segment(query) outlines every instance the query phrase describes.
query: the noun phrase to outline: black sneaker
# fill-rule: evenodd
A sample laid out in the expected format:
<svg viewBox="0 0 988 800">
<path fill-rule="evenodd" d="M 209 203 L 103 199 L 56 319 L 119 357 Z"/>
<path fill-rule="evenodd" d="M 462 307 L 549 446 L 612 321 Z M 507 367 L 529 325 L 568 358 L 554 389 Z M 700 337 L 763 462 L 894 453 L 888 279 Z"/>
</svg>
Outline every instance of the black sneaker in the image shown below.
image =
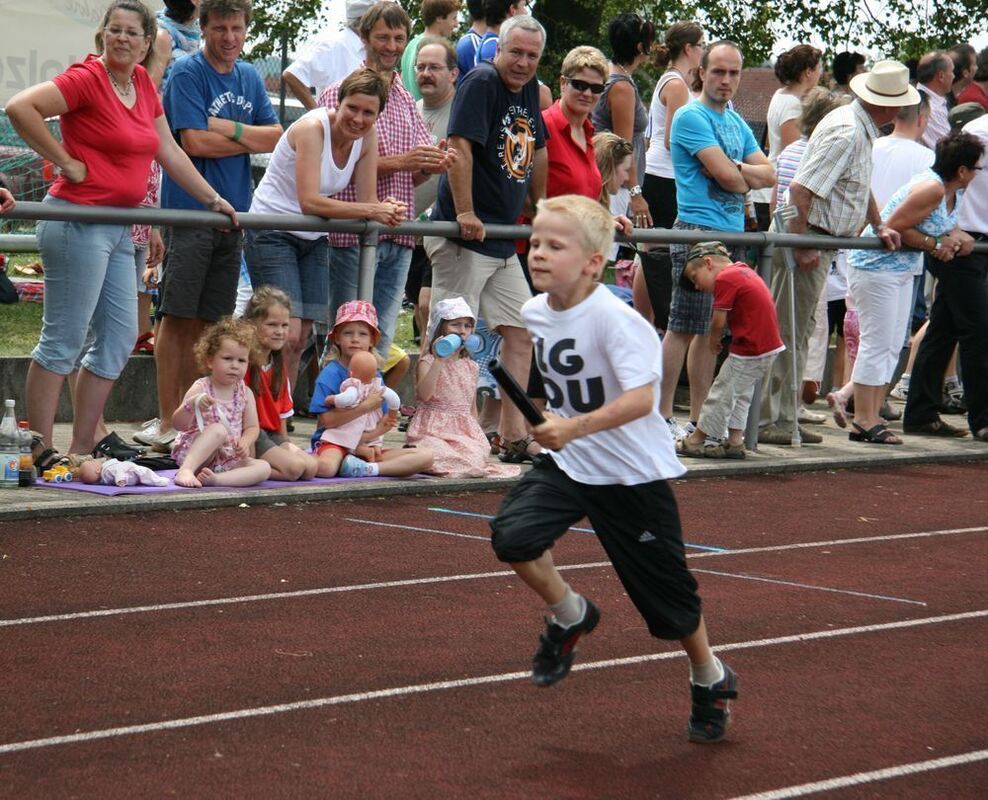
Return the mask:
<svg viewBox="0 0 988 800">
<path fill-rule="evenodd" d="M 728 665 L 723 664 L 725 675 L 721 681 L 708 687 L 691 684 L 692 700 L 692 708 L 688 726 L 689 741 L 699 743 L 712 743 L 720 741 L 724 738 L 730 724 L 730 715 L 729 700 L 737 699 L 737 676 Z"/>
<path fill-rule="evenodd" d="M 539 686 L 550 686 L 562 680 L 570 671 L 575 653 L 575 646 L 580 637 L 593 631 L 600 619 L 600 611 L 590 600 L 586 598 L 586 613 L 581 621 L 569 627 L 564 628 L 547 619 L 545 633 L 540 636 L 540 645 L 533 659 L 532 681 Z"/>
</svg>

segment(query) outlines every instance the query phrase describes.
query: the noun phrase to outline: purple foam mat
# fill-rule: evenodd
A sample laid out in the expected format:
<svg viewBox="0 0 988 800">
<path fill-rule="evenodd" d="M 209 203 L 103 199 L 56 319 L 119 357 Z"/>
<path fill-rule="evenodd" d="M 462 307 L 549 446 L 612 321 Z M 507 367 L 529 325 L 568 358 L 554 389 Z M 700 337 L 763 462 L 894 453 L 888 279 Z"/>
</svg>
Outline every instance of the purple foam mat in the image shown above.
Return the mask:
<svg viewBox="0 0 988 800">
<path fill-rule="evenodd" d="M 128 494 L 159 494 L 181 492 L 222 491 L 239 491 L 259 489 L 283 489 L 293 485 L 305 486 L 374 481 L 383 481 L 396 480 L 396 478 L 377 476 L 364 478 L 314 478 L 308 481 L 285 482 L 268 480 L 249 487 L 231 487 L 211 486 L 198 489 L 179 486 L 172 482 L 167 486 L 134 486 L 118 487 L 114 485 L 88 484 L 76 481 L 57 483 L 38 480 L 34 486 L 41 488 L 78 491 L 107 496 L 114 496 Z M 156 473 L 172 481 L 177 470 L 163 470 Z"/>
</svg>

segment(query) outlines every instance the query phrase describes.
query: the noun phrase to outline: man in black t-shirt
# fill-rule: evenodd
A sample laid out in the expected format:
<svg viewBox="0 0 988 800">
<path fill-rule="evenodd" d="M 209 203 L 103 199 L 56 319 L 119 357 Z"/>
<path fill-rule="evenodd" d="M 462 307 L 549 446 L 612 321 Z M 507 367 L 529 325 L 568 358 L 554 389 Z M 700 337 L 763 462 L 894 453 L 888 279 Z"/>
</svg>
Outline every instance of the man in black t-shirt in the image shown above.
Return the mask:
<svg viewBox="0 0 988 800">
<path fill-rule="evenodd" d="M 470 72 L 457 89 L 448 126 L 449 146 L 455 148 L 459 157 L 448 173 L 441 176 L 432 220 L 459 222 L 460 238 L 425 237 L 424 244 L 433 266 L 432 304 L 449 297 L 462 296 L 478 316 L 503 337 L 499 360 L 524 385 L 527 380 L 532 348 L 520 315 L 521 306 L 531 295 L 515 251 L 514 240 L 485 240 L 485 224 L 514 224 L 521 214 L 528 198 L 533 206 L 545 193 L 547 162 L 536 71 L 545 42 L 545 30 L 532 16 L 514 16 L 502 25 L 497 55 L 492 64 L 481 64 Z M 502 401 L 499 435 L 511 452 L 528 448 L 523 418 L 515 405 Z"/>
</svg>

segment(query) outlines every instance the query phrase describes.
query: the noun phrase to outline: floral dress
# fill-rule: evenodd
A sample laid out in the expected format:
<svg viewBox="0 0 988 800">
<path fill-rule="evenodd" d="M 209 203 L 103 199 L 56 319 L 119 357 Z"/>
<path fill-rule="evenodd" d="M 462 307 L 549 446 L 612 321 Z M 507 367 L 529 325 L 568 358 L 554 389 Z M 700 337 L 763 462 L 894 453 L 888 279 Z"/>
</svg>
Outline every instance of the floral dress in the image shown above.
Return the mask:
<svg viewBox="0 0 988 800">
<path fill-rule="evenodd" d="M 454 358 L 445 362 L 432 398 L 428 401 L 420 401 L 407 431 L 407 444 L 430 448 L 435 456 L 430 473 L 447 477 L 511 477 L 520 474 L 520 467 L 488 463 L 490 445 L 473 412 L 479 367 L 471 358 Z M 419 360 L 428 367 L 437 358 L 432 354 L 423 354 Z"/>
<path fill-rule="evenodd" d="M 216 399 L 215 403 L 206 408 L 200 409 L 197 405 L 195 416 L 190 427 L 177 433 L 171 456 L 181 467 L 193 442 L 202 430 L 212 423 L 221 423 L 227 430 L 228 434 L 226 440 L 210 460 L 202 465 L 218 472 L 226 471 L 243 465 L 235 450 L 243 431 L 243 418 L 246 405 L 246 388 L 243 382 L 237 384 L 232 399 L 225 401 L 217 400 L 210 377 L 202 377 L 192 385 L 197 391 L 193 398 L 202 392 Z"/>
</svg>

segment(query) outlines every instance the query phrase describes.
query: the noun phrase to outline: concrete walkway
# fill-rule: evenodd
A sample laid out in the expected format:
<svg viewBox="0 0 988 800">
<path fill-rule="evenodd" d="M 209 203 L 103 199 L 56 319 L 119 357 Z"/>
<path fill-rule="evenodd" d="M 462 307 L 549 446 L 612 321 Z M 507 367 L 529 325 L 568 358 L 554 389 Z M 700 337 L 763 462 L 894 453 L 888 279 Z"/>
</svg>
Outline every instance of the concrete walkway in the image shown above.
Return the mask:
<svg viewBox="0 0 988 800">
<path fill-rule="evenodd" d="M 330 485 L 283 484 L 283 488 L 230 491 L 199 490 L 159 495 L 127 495 L 114 497 L 39 488 L 21 489 L 0 489 L 0 521 L 7 520 L 115 513 L 122 513 L 284 503 L 298 503 L 363 497 L 414 494 L 447 494 L 455 492 L 506 489 L 515 479 L 462 479 L 416 478 L 381 481 L 355 481 Z M 682 461 L 688 469 L 686 479 L 712 477 L 897 466 L 911 464 L 974 460 L 988 460 L 988 444 L 971 439 L 944 439 L 922 436 L 906 436 L 902 446 L 886 446 L 849 442 L 846 433 L 828 419 L 827 424 L 808 427 L 824 436 L 824 443 L 796 448 L 762 445 L 742 461 L 686 458 Z M 298 444 L 305 445 L 315 426 L 314 420 L 298 418 L 293 436 Z M 55 445 L 63 452 L 69 447 L 70 425 L 58 424 L 55 433 Z M 126 441 L 139 428 L 139 424 L 122 422 L 112 426 Z M 391 446 L 401 446 L 404 434 L 393 432 L 386 437 Z M 953 416 L 945 418 L 955 425 L 963 424 L 963 418 Z M 813 410 L 826 411 L 825 405 L 818 402 Z M 892 429 L 901 433 L 901 423 L 892 423 Z"/>
</svg>

